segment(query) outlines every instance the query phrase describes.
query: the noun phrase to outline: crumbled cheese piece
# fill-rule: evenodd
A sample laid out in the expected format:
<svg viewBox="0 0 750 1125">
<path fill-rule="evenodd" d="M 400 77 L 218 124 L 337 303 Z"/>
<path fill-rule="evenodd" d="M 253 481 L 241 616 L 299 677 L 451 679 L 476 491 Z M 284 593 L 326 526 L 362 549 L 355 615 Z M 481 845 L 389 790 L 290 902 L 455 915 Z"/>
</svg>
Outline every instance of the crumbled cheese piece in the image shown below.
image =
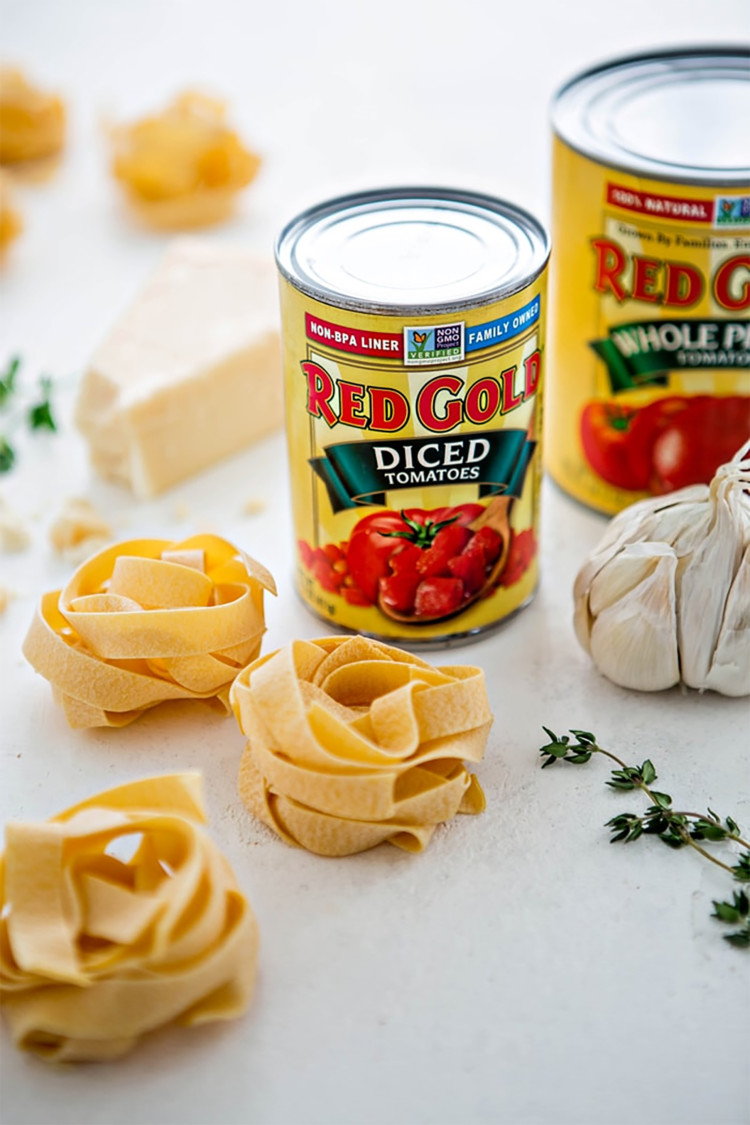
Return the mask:
<svg viewBox="0 0 750 1125">
<path fill-rule="evenodd" d="M 263 511 L 266 506 L 265 501 L 255 498 L 251 498 L 246 501 L 242 509 L 242 513 L 246 516 L 251 516 L 256 515 Z"/>
<path fill-rule="evenodd" d="M 161 555 L 162 561 L 175 563 L 206 573 L 206 554 L 204 549 L 200 548 L 192 548 L 189 549 L 164 550 Z"/>
<path fill-rule="evenodd" d="M 89 443 L 93 465 L 103 476 L 128 484 L 138 497 L 152 497 L 281 426 L 284 415 L 275 271 L 272 263 L 245 250 L 182 238 L 173 245 L 137 299 L 110 332 L 93 357 L 82 384 L 76 408 L 77 424 Z"/>
<path fill-rule="evenodd" d="M 4 500 L 0 497 L 0 550 L 5 553 L 21 551 L 27 548 L 31 538 L 23 522 L 16 512 L 11 509 Z"/>
<path fill-rule="evenodd" d="M 80 498 L 69 499 L 60 514 L 50 528 L 49 537 L 52 547 L 69 562 L 77 564 L 112 541 L 114 534 L 112 528 L 100 515 L 88 500 Z"/>
</svg>

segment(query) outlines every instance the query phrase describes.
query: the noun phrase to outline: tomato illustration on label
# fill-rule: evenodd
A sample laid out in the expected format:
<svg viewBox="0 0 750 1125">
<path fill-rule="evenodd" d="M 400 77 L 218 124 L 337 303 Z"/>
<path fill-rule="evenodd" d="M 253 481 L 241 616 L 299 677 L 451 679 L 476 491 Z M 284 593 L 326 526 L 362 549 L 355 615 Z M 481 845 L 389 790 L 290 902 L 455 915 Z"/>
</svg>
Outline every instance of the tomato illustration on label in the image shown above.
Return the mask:
<svg viewBox="0 0 750 1125">
<path fill-rule="evenodd" d="M 586 404 L 581 419 L 581 438 L 586 459 L 593 470 L 603 479 L 614 486 L 627 489 L 644 489 L 648 487 L 649 471 L 647 452 L 642 431 L 635 425 L 639 414 L 636 409 L 608 401 L 597 401 Z"/>
<path fill-rule="evenodd" d="M 750 436 L 750 396 L 728 396 L 721 398 L 705 395 L 681 399 L 681 409 L 668 406 L 675 400 L 665 399 L 644 408 L 643 414 L 652 410 L 656 417 L 655 433 L 651 453 L 650 491 L 655 494 L 662 494 L 697 483 L 709 483 L 719 466 L 729 461 Z"/>
<path fill-rule="evenodd" d="M 584 453 L 589 465 L 604 481 L 619 488 L 661 495 L 692 484 L 709 482 L 719 465 L 729 461 L 750 435 L 750 398 L 743 396 L 697 396 L 667 396 L 640 408 L 607 400 L 595 400 L 586 405 L 581 416 L 580 433 Z"/>
<path fill-rule="evenodd" d="M 520 580 L 536 553 L 536 541 L 532 528 L 518 533 L 511 531 L 507 518 L 513 498 L 497 497 L 487 505 L 471 503 L 428 510 L 412 508 L 399 511 L 378 511 L 359 520 L 347 542 L 315 548 L 304 542 L 298 544 L 302 564 L 327 591 L 341 594 L 349 604 L 378 607 L 383 614 L 395 620 L 425 623 L 453 616 L 498 586 L 508 587 Z"/>
<path fill-rule="evenodd" d="M 538 544 L 533 528 L 529 528 L 519 532 L 511 531 L 510 547 L 506 564 L 499 578 L 499 584 L 506 588 L 518 583 L 538 552 Z"/>
<path fill-rule="evenodd" d="M 392 573 L 403 574 L 411 572 L 426 577 L 431 573 L 440 573 L 440 561 L 450 551 L 450 557 L 458 552 L 458 542 L 465 534 L 467 539 L 472 535 L 465 527 L 483 511 L 480 504 L 468 503 L 455 508 L 440 508 L 429 511 L 421 509 L 381 512 L 365 517 L 354 527 L 347 550 L 347 562 L 354 581 L 374 605 L 378 599 L 380 581 Z M 417 548 L 396 564 L 395 573 L 391 568 L 391 558 L 400 554 L 408 547 Z"/>
</svg>

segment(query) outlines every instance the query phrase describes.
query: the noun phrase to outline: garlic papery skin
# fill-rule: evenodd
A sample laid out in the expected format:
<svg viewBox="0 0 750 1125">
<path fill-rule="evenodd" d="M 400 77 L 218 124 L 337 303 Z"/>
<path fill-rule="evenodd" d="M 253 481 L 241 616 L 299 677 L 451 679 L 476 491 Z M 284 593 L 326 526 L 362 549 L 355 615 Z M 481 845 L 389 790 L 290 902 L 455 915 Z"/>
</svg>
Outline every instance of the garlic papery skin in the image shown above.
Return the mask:
<svg viewBox="0 0 750 1125">
<path fill-rule="evenodd" d="M 718 469 L 710 486 L 698 485 L 631 505 L 612 519 L 601 541 L 580 567 L 574 586 L 574 628 L 578 639 L 603 674 L 620 686 L 645 691 L 663 690 L 681 683 L 698 690 L 710 689 L 731 696 L 750 695 L 750 440 L 729 463 Z"/>
<path fill-rule="evenodd" d="M 741 519 L 723 488 L 713 500 L 713 519 L 705 535 L 683 559 L 678 575 L 679 606 L 678 617 L 678 640 L 683 683 L 694 688 L 704 688 L 720 632 L 727 600 L 741 561 L 744 546 Z"/>
<path fill-rule="evenodd" d="M 675 581 L 677 562 L 676 554 L 664 544 L 637 543 L 623 547 L 599 573 L 591 586 L 589 605 L 594 618 L 589 641 L 592 658 L 604 675 L 622 686 L 643 691 L 663 690 L 678 684 L 680 677 L 677 642 Z"/>
<path fill-rule="evenodd" d="M 706 686 L 725 695 L 736 696 L 750 695 L 750 661 L 747 653 L 750 630 L 750 545 L 748 545 L 728 597 L 723 621 L 710 669 L 706 678 Z"/>
</svg>

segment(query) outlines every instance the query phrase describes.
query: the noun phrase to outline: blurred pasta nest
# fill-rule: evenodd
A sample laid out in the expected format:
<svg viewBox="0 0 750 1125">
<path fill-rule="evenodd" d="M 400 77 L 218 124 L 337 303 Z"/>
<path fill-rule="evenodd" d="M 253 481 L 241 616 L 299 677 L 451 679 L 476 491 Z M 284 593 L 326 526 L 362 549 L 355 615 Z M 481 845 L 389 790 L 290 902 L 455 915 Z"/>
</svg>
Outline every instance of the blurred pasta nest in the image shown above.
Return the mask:
<svg viewBox="0 0 750 1125">
<path fill-rule="evenodd" d="M 43 159 L 57 155 L 64 146 L 66 125 L 64 104 L 56 94 L 48 93 L 30 82 L 19 68 L 0 66 L 0 164 L 14 164 Z"/>
<path fill-rule="evenodd" d="M 129 202 L 141 219 L 153 226 L 174 229 L 204 226 L 221 221 L 231 213 L 236 195 L 254 179 L 260 166 L 260 157 L 245 146 L 237 134 L 226 124 L 226 103 L 194 91 L 189 91 L 180 95 L 160 113 L 152 114 L 130 124 L 115 125 L 110 130 L 113 174 L 121 184 Z"/>
<path fill-rule="evenodd" d="M 12 822 L 6 827 L 6 850 L 0 861 L 2 876 L 0 935 L 0 1001 L 16 1045 L 48 1060 L 72 1062 L 112 1059 L 132 1049 L 139 1037 L 167 1023 L 190 1025 L 240 1016 L 249 1002 L 255 978 L 258 938 L 256 922 L 228 864 L 200 824 L 205 821 L 200 774 L 190 773 L 140 780 L 101 793 L 40 824 Z"/>
<path fill-rule="evenodd" d="M 247 742 L 241 763 L 239 789 L 247 808 L 286 841 L 322 855 L 339 856 L 361 851 L 386 842 L 416 853 L 427 845 L 437 825 L 460 813 L 479 813 L 484 807 L 484 797 L 478 782 L 464 763 L 481 761 L 492 720 L 482 669 L 468 666 L 434 667 L 406 652 L 360 636 L 298 641 L 249 665 L 235 680 L 229 698 Z"/>
<path fill-rule="evenodd" d="M 259 563 L 224 539 L 211 535 L 198 535 L 180 542 L 152 539 L 126 541 L 96 553 L 78 568 L 65 588 L 43 595 L 22 648 L 31 665 L 52 684 L 54 693 L 72 727 L 123 726 L 133 721 L 146 709 L 168 700 L 200 699 L 215 700 L 227 712 L 229 687 L 239 671 L 258 656 L 265 627 L 264 591 L 276 592 L 272 576 Z"/>
<path fill-rule="evenodd" d="M 0 168 L 0 259 L 4 254 L 7 248 L 20 234 L 23 228 L 23 221 L 14 201 L 10 177 Z"/>
</svg>

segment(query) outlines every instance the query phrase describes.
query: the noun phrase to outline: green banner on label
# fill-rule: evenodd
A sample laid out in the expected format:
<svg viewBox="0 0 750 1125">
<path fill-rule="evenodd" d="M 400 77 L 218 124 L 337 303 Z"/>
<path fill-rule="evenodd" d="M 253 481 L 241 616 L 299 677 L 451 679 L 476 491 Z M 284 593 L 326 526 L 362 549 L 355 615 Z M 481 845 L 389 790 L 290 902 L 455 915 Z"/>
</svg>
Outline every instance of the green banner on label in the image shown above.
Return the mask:
<svg viewBox="0 0 750 1125">
<path fill-rule="evenodd" d="M 746 322 L 734 322 L 723 320 L 686 318 L 684 319 L 629 322 L 610 328 L 607 338 L 590 342 L 590 347 L 606 364 L 613 394 L 646 385 L 666 386 L 669 371 L 717 369 L 750 369 L 750 344 Z"/>
<path fill-rule="evenodd" d="M 529 440 L 526 430 L 508 429 L 436 437 L 384 440 L 380 442 L 349 442 L 327 446 L 323 456 L 310 459 L 312 468 L 325 484 L 334 514 L 360 505 L 384 505 L 386 492 L 395 490 L 445 484 L 475 484 L 480 497 L 501 494 L 519 497 L 536 444 Z"/>
</svg>

